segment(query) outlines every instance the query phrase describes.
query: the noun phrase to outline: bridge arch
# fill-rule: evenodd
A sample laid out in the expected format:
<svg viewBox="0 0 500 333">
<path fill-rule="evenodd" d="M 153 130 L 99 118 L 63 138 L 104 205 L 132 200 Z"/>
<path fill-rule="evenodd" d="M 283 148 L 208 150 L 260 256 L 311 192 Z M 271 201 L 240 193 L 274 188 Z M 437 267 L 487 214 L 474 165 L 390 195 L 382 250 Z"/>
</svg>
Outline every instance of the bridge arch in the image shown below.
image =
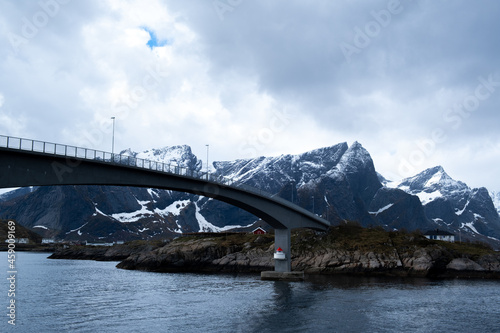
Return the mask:
<svg viewBox="0 0 500 333">
<path fill-rule="evenodd" d="M 144 160 L 82 148 L 23 139 L 0 136 L 0 188 L 31 186 L 64 185 L 108 185 L 141 187 L 165 189 L 201 195 L 225 202 L 243 209 L 264 220 L 275 229 L 275 246 L 280 247 L 288 254 L 285 261 L 275 260 L 275 270 L 287 272 L 291 269 L 290 254 L 290 230 L 296 228 L 308 228 L 318 230 L 327 230 L 329 223 L 316 215 L 286 200 L 234 182 L 218 179 L 212 175 L 170 166 L 157 162 Z"/>
</svg>

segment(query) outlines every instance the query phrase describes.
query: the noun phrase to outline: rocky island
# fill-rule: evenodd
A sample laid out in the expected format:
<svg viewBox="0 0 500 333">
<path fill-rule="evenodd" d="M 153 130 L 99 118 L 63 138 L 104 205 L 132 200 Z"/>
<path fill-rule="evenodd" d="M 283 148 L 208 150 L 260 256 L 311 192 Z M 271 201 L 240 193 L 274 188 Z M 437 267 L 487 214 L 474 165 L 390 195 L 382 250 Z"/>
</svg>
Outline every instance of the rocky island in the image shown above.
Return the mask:
<svg viewBox="0 0 500 333">
<path fill-rule="evenodd" d="M 345 225 L 333 227 L 326 233 L 321 233 L 305 230 L 294 231 L 292 235 L 292 270 L 318 275 L 349 274 L 372 276 L 405 276 L 437 278 L 500 278 L 500 253 L 494 251 L 487 245 L 479 243 L 451 243 L 440 241 L 428 240 L 419 232 L 392 231 L 388 232 L 379 227 L 373 228 L 363 228 L 353 222 Z M 165 244 L 135 246 L 133 250 L 126 246 L 119 249 L 72 250 L 68 249 L 54 253 L 50 258 L 72 258 L 106 260 L 123 259 L 117 266 L 118 268 L 159 272 L 191 272 L 256 273 L 273 269 L 274 235 L 256 235 L 243 233 L 235 234 L 221 234 L 192 235 L 180 237 Z"/>
</svg>

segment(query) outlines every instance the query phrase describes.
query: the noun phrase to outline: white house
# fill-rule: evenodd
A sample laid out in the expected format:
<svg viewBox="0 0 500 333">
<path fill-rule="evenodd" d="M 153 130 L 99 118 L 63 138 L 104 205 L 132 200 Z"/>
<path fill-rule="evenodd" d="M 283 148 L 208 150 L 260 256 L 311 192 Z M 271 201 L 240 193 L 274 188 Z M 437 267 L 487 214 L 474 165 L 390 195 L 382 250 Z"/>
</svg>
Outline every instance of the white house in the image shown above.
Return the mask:
<svg viewBox="0 0 500 333">
<path fill-rule="evenodd" d="M 454 234 L 442 230 L 436 229 L 434 230 L 430 230 L 425 233 L 424 234 L 425 237 L 429 239 L 435 240 L 439 240 L 451 242 L 455 242 L 455 238 Z"/>
</svg>

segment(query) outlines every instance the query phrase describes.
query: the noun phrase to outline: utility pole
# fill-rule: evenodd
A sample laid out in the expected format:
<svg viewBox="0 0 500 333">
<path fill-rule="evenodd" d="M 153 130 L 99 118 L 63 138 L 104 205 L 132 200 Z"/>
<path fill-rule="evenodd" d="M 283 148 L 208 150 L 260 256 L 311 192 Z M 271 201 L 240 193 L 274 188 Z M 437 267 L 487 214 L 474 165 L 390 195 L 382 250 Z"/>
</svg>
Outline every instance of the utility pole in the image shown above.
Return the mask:
<svg viewBox="0 0 500 333">
<path fill-rule="evenodd" d="M 115 117 L 114 116 L 112 117 L 111 118 L 113 122 L 112 131 L 112 154 L 114 154 L 114 141 L 115 125 Z"/>
<path fill-rule="evenodd" d="M 207 173 L 207 181 L 209 178 L 209 144 L 206 144 L 207 150 L 207 167 L 206 165 Z"/>
<path fill-rule="evenodd" d="M 312 197 L 312 212 L 314 215 L 315 211 L 315 205 L 314 194 Z"/>
</svg>

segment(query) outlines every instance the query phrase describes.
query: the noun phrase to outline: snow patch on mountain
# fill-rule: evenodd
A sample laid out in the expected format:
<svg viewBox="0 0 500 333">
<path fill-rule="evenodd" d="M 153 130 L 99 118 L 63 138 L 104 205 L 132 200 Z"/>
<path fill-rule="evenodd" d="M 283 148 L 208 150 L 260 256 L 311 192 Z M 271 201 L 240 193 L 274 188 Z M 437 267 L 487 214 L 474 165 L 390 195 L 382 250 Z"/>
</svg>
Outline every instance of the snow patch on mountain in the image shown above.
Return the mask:
<svg viewBox="0 0 500 333">
<path fill-rule="evenodd" d="M 140 209 L 136 211 L 127 213 L 119 213 L 111 214 L 111 217 L 122 223 L 130 223 L 139 221 L 139 220 L 148 216 L 152 215 L 151 211 L 148 209 L 147 204 L 151 202 L 149 201 L 143 201 L 137 200 L 138 204 L 142 206 L 141 207 Z M 97 207 L 96 210 L 97 212 Z"/>
<path fill-rule="evenodd" d="M 458 208 L 455 212 L 455 214 L 459 216 L 463 214 L 470 202 L 470 200 L 468 200 L 464 206 L 463 209 L 458 210 Z"/>
<path fill-rule="evenodd" d="M 175 216 L 179 216 L 184 208 L 192 202 L 189 200 L 179 200 L 174 202 L 163 209 L 155 208 L 152 210 L 146 206 L 152 202 L 150 201 L 143 201 L 137 200 L 138 204 L 140 204 L 141 208 L 133 212 L 127 212 L 111 214 L 110 216 L 120 222 L 124 223 L 128 223 L 137 222 L 144 218 L 152 216 L 155 214 L 157 214 L 163 217 L 167 217 L 171 215 Z"/>
<path fill-rule="evenodd" d="M 150 198 L 160 198 L 160 195 L 158 194 L 158 190 L 153 189 L 149 188 L 147 190 L 148 194 L 152 197 Z"/>
<path fill-rule="evenodd" d="M 438 198 L 443 197 L 442 193 L 438 190 L 436 190 L 436 191 L 428 193 L 429 192 L 420 192 L 416 193 L 417 197 L 419 197 L 420 200 L 423 206 L 434 200 Z"/>
<path fill-rule="evenodd" d="M 154 208 L 154 213 L 158 214 L 165 217 L 171 215 L 175 216 L 179 216 L 183 208 L 190 204 L 191 200 L 179 200 L 174 202 L 165 208 L 163 209 Z"/>
<path fill-rule="evenodd" d="M 71 230 L 65 233 L 67 234 L 74 233 L 72 232 L 77 232 L 80 237 L 82 235 L 81 230 L 84 227 L 88 224 L 88 222 L 84 224 L 78 228 Z"/>
<path fill-rule="evenodd" d="M 378 211 L 374 212 L 369 212 L 369 214 L 377 215 L 390 208 L 394 205 L 394 203 L 390 203 L 392 204 L 389 204 L 379 209 Z"/>
<path fill-rule="evenodd" d="M 474 233 L 479 234 L 480 234 L 474 226 L 474 222 L 470 222 L 468 223 L 463 223 L 461 228 L 463 229 L 468 228 L 474 232 Z"/>
<path fill-rule="evenodd" d="M 42 229 L 49 230 L 49 228 L 45 226 L 41 225 L 36 225 L 32 227 L 34 228 L 38 228 Z"/>
<path fill-rule="evenodd" d="M 475 213 L 473 214 L 475 219 L 484 219 L 484 217 L 482 215 Z"/>
<path fill-rule="evenodd" d="M 195 215 L 199 225 L 199 232 L 223 232 L 231 229 L 238 228 L 244 228 L 253 225 L 253 223 L 245 226 L 233 225 L 229 225 L 222 227 L 218 227 L 207 221 L 205 217 L 200 213 L 200 208 L 197 203 L 193 203 L 195 204 L 196 211 Z"/>
<path fill-rule="evenodd" d="M 97 216 L 99 214 L 103 216 L 109 216 L 101 211 L 96 207 L 95 210 L 97 211 L 91 216 Z M 93 204 L 96 206 L 97 206 L 97 204 Z"/>
<path fill-rule="evenodd" d="M 3 195 L 16 190 L 20 188 L 18 187 L 16 188 L 1 188 L 0 191 L 0 199 Z"/>
</svg>

